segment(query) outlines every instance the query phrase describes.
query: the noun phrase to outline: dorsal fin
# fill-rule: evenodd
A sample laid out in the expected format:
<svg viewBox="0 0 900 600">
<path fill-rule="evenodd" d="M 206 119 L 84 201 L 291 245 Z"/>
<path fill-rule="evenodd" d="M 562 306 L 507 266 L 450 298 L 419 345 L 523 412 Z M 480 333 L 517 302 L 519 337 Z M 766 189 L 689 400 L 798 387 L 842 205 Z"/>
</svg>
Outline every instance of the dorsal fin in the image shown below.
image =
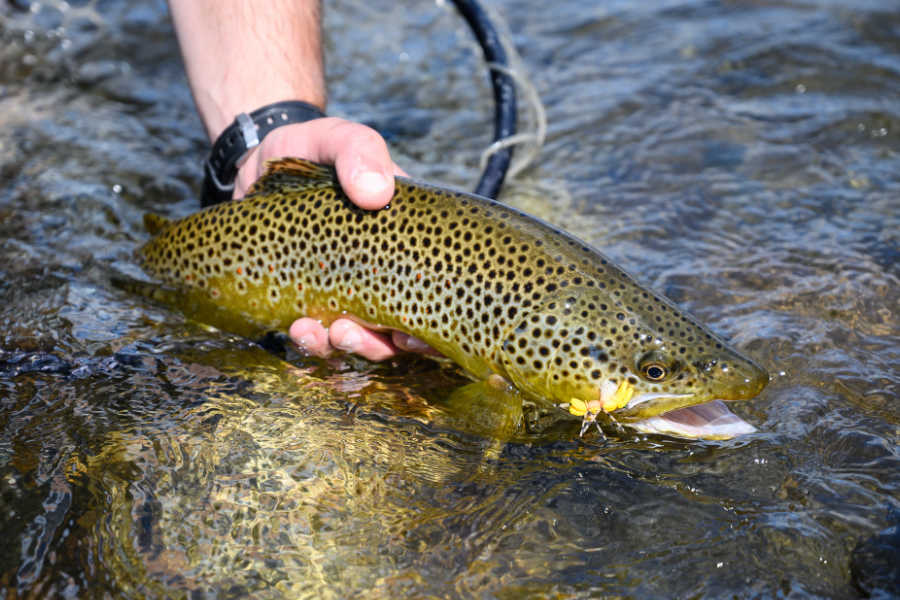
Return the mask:
<svg viewBox="0 0 900 600">
<path fill-rule="evenodd" d="M 335 176 L 334 169 L 330 166 L 320 164 L 304 159 L 292 157 L 286 157 L 282 158 L 266 160 L 265 169 L 263 176 L 267 176 L 274 173 L 287 173 L 312 179 L 325 180 L 333 180 Z"/>
<path fill-rule="evenodd" d="M 162 216 L 152 213 L 145 213 L 143 219 L 144 226 L 148 233 L 152 235 L 156 235 L 171 224 L 172 220 Z"/>
<path fill-rule="evenodd" d="M 266 160 L 264 174 L 248 189 L 247 194 L 259 192 L 263 190 L 268 179 L 281 175 L 285 175 L 308 180 L 310 184 L 319 183 L 326 183 L 330 184 L 336 182 L 336 175 L 333 168 L 303 159 L 290 157 Z"/>
</svg>

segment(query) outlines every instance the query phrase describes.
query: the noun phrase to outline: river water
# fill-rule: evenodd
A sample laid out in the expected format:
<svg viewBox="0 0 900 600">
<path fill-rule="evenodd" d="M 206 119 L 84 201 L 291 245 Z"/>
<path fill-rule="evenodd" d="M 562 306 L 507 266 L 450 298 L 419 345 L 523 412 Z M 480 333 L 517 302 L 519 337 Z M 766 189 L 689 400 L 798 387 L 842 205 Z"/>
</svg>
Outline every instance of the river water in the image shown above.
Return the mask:
<svg viewBox="0 0 900 600">
<path fill-rule="evenodd" d="M 276 351 L 204 325 L 112 286 L 109 275 L 136 270 L 132 252 L 146 237 L 140 221 L 147 210 L 175 217 L 197 210 L 201 158 L 208 147 L 186 85 L 165 4 L 158 1 L 6 1 L 0 4 L 0 527 L 0 597 L 508 598 L 667 597 L 891 597 L 900 591 L 900 137 L 900 6 L 889 0 L 582 2 L 492 1 L 547 109 L 549 135 L 537 161 L 504 189 L 502 199 L 571 231 L 599 247 L 642 281 L 668 295 L 769 369 L 773 380 L 761 396 L 734 408 L 760 432 L 730 441 L 700 443 L 610 430 L 606 439 L 557 430 L 497 438 L 474 417 L 437 401 L 460 377 L 424 359 L 401 359 L 378 365 L 343 356 L 324 361 Z M 328 3 L 326 18 L 331 113 L 367 122 L 384 133 L 399 164 L 418 177 L 470 189 L 477 179 L 479 153 L 490 142 L 490 93 L 478 50 L 451 6 L 426 2 L 341 2 Z"/>
</svg>

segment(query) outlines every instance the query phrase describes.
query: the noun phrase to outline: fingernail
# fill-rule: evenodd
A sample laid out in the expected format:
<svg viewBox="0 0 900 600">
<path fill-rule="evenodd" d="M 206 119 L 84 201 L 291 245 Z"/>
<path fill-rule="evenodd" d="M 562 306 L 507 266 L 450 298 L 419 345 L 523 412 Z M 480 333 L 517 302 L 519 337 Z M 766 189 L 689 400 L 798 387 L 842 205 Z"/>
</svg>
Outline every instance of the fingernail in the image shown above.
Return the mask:
<svg viewBox="0 0 900 600">
<path fill-rule="evenodd" d="M 355 352 L 361 341 L 361 337 L 358 332 L 352 330 L 345 334 L 336 346 L 338 348 L 346 352 Z"/>
<path fill-rule="evenodd" d="M 403 336 L 400 341 L 400 344 L 405 350 L 413 352 L 424 352 L 430 348 L 430 346 L 421 340 L 413 336 L 405 334 L 400 334 Z"/>
<path fill-rule="evenodd" d="M 355 184 L 367 192 L 375 193 L 380 191 L 388 185 L 388 180 L 382 173 L 375 171 L 367 171 L 358 172 L 353 179 Z"/>
</svg>

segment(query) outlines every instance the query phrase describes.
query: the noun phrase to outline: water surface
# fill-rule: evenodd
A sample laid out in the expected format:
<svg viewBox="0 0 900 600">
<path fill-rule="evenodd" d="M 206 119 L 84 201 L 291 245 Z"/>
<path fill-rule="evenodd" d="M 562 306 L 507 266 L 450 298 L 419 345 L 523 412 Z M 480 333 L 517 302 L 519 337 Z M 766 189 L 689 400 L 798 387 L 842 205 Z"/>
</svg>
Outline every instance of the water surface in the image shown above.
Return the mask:
<svg viewBox="0 0 900 600">
<path fill-rule="evenodd" d="M 146 238 L 140 219 L 147 210 L 177 217 L 196 210 L 205 139 L 190 98 L 164 2 L 16 2 L 0 4 L 0 530 L 0 595 L 28 597 L 702 597 L 847 597 L 897 593 L 897 538 L 888 529 L 900 525 L 900 243 L 900 10 L 891 2 L 560 2 L 497 2 L 489 5 L 504 21 L 548 112 L 548 139 L 537 163 L 506 187 L 502 199 L 570 230 L 599 247 L 642 281 L 662 291 L 762 363 L 774 376 L 762 396 L 734 408 L 760 432 L 727 442 L 691 442 L 608 430 L 606 440 L 559 428 L 502 439 L 440 401 L 461 378 L 423 359 L 399 359 L 379 366 L 345 356 L 325 361 L 271 352 L 111 286 L 110 273 L 134 270 L 133 249 Z M 397 162 L 416 176 L 470 189 L 477 179 L 479 152 L 490 142 L 490 95 L 479 54 L 457 14 L 442 3 L 346 2 L 327 3 L 330 113 L 366 121 L 387 136 Z"/>
</svg>

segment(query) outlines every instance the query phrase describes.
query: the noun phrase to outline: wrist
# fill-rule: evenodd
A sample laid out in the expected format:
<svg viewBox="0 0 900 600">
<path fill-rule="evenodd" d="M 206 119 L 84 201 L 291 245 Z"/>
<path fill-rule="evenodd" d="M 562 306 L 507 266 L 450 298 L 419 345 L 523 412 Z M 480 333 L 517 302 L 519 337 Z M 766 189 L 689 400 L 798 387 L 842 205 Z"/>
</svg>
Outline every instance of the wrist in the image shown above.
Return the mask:
<svg viewBox="0 0 900 600">
<path fill-rule="evenodd" d="M 236 175 L 241 164 L 269 133 L 280 127 L 325 117 L 324 113 L 318 107 L 304 101 L 284 101 L 263 106 L 250 113 L 239 113 L 233 122 L 223 130 L 214 142 L 208 158 L 204 163 L 204 179 L 201 202 L 204 207 L 231 199 L 234 191 Z"/>
<path fill-rule="evenodd" d="M 260 108 L 284 102 L 299 101 L 317 109 L 324 115 L 326 103 L 324 85 L 321 87 L 313 86 L 300 91 L 296 88 L 286 87 L 282 89 L 266 89 L 265 93 L 253 94 L 242 94 L 237 98 L 233 93 L 234 87 L 230 93 L 224 89 L 214 97 L 214 92 L 210 91 L 207 98 L 203 99 L 197 98 L 196 103 L 211 144 L 214 144 L 227 128 L 232 125 L 240 114 L 251 114 Z"/>
</svg>

